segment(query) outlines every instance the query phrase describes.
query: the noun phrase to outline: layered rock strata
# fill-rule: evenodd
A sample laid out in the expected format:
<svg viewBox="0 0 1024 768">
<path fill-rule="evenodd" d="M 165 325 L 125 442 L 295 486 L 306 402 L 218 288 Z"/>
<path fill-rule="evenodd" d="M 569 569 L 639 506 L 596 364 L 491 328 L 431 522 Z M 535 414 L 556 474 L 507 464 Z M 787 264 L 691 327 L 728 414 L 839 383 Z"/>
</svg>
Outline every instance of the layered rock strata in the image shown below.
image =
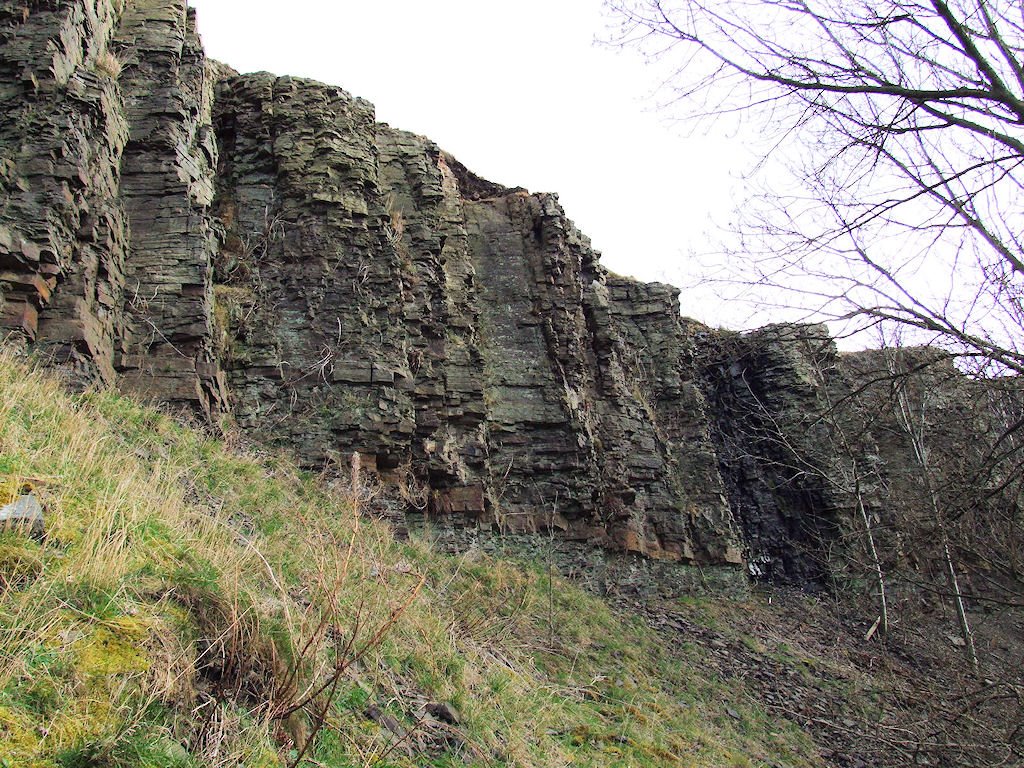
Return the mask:
<svg viewBox="0 0 1024 768">
<path fill-rule="evenodd" d="M 706 340 L 699 354 L 704 359 L 705 382 L 715 426 L 713 432 L 717 458 L 728 495 L 730 508 L 745 537 L 748 568 L 753 576 L 806 583 L 821 579 L 827 571 L 823 544 L 834 539 L 843 509 L 853 504 L 851 490 L 834 481 L 841 474 L 835 465 L 852 459 L 851 447 L 843 443 L 839 428 L 839 412 L 832 407 L 843 395 L 836 391 L 840 362 L 836 347 L 824 326 L 774 325 L 744 335 L 720 333 Z"/>
<path fill-rule="evenodd" d="M 0 327 L 42 350 L 79 382 L 114 385 L 215 420 L 227 419 L 256 439 L 287 448 L 307 467 L 347 472 L 353 457 L 400 490 L 407 509 L 469 532 L 547 533 L 575 563 L 589 545 L 646 556 L 648 562 L 745 565 L 752 573 L 810 577 L 818 571 L 811 554 L 834 534 L 850 494 L 821 479 L 853 454 L 826 425 L 841 362 L 822 330 L 786 326 L 736 338 L 681 319 L 676 289 L 611 275 L 555 197 L 485 182 L 427 139 L 376 123 L 372 106 L 334 86 L 266 74 L 241 75 L 205 59 L 186 0 L 5 1 L 0 11 Z"/>
<path fill-rule="evenodd" d="M 130 229 L 130 255 L 125 264 L 121 350 L 115 361 L 121 387 L 171 404 L 188 404 L 210 417 L 220 413 L 227 405 L 223 377 L 214 356 L 211 318 L 214 256 L 218 248 L 215 223 L 211 215 L 218 153 L 211 126 L 214 72 L 207 62 L 195 28 L 194 13 L 186 9 L 185 0 L 131 0 L 125 4 L 113 45 L 122 69 L 118 78 L 130 137 L 120 159 L 120 192 Z"/>
<path fill-rule="evenodd" d="M 122 329 L 125 258 L 129 244 L 127 214 L 120 192 L 121 160 L 129 134 L 123 93 L 118 85 L 114 38 L 120 16 L 111 3 L 5 2 L 0 7 L 0 287 L 0 326 L 47 344 L 53 357 L 82 379 L 112 383 Z"/>
<path fill-rule="evenodd" d="M 738 544 L 714 461 L 693 462 L 680 448 L 687 440 L 703 460 L 714 454 L 693 386 L 683 387 L 678 357 L 683 335 L 674 291 L 608 276 L 586 238 L 567 220 L 555 197 L 508 189 L 479 179 L 427 140 L 374 123 L 370 105 L 324 84 L 262 75 L 229 76 L 218 84 L 214 121 L 221 155 L 216 212 L 225 227 L 225 245 L 218 257 L 217 310 L 225 321 L 223 360 L 239 426 L 295 449 L 308 466 L 341 461 L 354 450 L 379 471 L 397 473 L 424 492 L 418 496 L 426 511 L 514 531 L 559 530 L 563 535 L 653 556 L 690 562 L 739 562 Z M 672 432 L 661 433 L 656 423 L 659 404 L 672 423 Z"/>
</svg>

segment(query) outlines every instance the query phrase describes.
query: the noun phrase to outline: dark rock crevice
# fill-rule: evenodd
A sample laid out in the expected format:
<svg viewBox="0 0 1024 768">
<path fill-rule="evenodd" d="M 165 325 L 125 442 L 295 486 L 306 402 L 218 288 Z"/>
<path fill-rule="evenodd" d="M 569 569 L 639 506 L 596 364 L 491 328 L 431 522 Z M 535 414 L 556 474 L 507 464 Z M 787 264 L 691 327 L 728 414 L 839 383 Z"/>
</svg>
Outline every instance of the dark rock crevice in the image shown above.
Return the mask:
<svg viewBox="0 0 1024 768">
<path fill-rule="evenodd" d="M 744 532 L 745 556 L 751 574 L 766 579 L 803 583 L 821 583 L 828 570 L 823 554 L 835 536 L 840 499 L 829 477 L 836 453 L 827 429 L 834 418 L 826 388 L 826 375 L 837 359 L 834 344 L 823 326 L 773 325 L 744 336 L 724 334 L 713 356 L 719 358 L 707 367 L 716 428 L 714 432 L 719 464 L 733 514 Z"/>
</svg>

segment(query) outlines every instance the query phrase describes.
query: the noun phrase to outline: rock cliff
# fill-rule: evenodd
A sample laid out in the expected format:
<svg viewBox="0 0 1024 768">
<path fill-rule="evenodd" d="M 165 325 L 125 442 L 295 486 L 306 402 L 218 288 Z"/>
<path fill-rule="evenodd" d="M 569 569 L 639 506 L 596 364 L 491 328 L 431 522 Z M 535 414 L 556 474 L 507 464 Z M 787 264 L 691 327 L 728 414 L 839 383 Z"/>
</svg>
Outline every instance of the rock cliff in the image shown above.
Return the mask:
<svg viewBox="0 0 1024 768">
<path fill-rule="evenodd" d="M 374 123 L 372 107 L 335 87 L 289 78 L 229 74 L 217 82 L 213 122 L 220 154 L 214 215 L 224 227 L 224 247 L 215 254 L 217 333 L 234 417 L 244 430 L 297 450 L 303 462 L 313 467 L 355 451 L 377 471 L 405 473 L 428 489 L 428 511 L 520 532 L 547 529 L 655 557 L 692 562 L 739 562 L 739 546 L 714 457 L 703 400 L 682 363 L 683 332 L 675 290 L 610 276 L 587 240 L 566 217 L 554 196 L 507 189 L 478 178 L 428 140 Z"/>
<path fill-rule="evenodd" d="M 242 75 L 205 58 L 186 0 L 5 0 L 0 9 L 0 326 L 41 350 L 78 382 L 110 385 L 192 411 L 214 422 L 228 417 L 247 435 L 291 450 L 306 467 L 345 469 L 355 453 L 363 466 L 404 487 L 411 510 L 457 526 L 514 533 L 538 532 L 669 562 L 744 566 L 754 573 L 814 577 L 815 565 L 805 555 L 834 534 L 838 492 L 814 473 L 789 472 L 809 455 L 822 467 L 846 449 L 823 449 L 820 415 L 829 409 L 825 371 L 838 365 L 834 347 L 820 329 L 774 328 L 739 338 L 682 320 L 676 289 L 612 275 L 552 195 L 507 188 L 479 178 L 429 140 L 376 122 L 372 105 L 335 86 L 263 73 Z M 777 439 L 780 423 L 801 445 Z"/>
</svg>

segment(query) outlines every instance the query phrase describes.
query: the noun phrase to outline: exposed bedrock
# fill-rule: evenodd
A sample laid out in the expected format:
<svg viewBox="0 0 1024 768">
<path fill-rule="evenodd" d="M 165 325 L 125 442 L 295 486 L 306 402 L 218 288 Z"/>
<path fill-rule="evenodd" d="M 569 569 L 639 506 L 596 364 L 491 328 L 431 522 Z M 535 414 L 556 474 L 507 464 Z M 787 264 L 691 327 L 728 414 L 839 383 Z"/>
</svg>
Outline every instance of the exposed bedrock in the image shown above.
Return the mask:
<svg viewBox="0 0 1024 768">
<path fill-rule="evenodd" d="M 120 165 L 129 132 L 123 95 L 110 66 L 118 15 L 112 3 L 4 2 L 0 6 L 0 230 L 0 327 L 14 330 L 27 339 L 46 343 L 54 357 L 82 379 L 113 382 L 115 360 L 122 327 L 125 256 L 128 247 L 127 214 L 120 194 Z"/>
<path fill-rule="evenodd" d="M 706 386 L 712 406 L 716 452 L 733 516 L 744 533 L 749 572 L 763 578 L 811 582 L 823 578 L 826 567 L 822 545 L 834 538 L 842 507 L 849 506 L 851 494 L 834 481 L 837 463 L 851 459 L 849 447 L 841 442 L 834 405 L 834 384 L 840 377 L 840 358 L 825 326 L 771 325 L 746 335 L 719 333 L 702 345 L 701 354 L 705 360 Z"/>
<path fill-rule="evenodd" d="M 675 290 L 609 276 L 588 242 L 565 216 L 555 197 L 511 190 L 480 180 L 427 140 L 374 123 L 371 106 L 335 87 L 262 74 L 226 77 L 218 86 L 214 120 L 221 154 L 216 209 L 226 233 L 217 261 L 216 314 L 222 319 L 222 353 L 236 422 L 245 429 L 296 449 L 304 464 L 318 466 L 356 452 L 382 472 L 394 472 L 425 488 L 427 511 L 513 531 L 559 530 L 563 535 L 660 558 L 693 562 L 740 562 L 739 542 L 727 507 L 700 394 L 681 364 L 682 330 Z"/>
<path fill-rule="evenodd" d="M 821 570 L 814 556 L 850 500 L 820 477 L 847 457 L 824 421 L 841 361 L 822 329 L 781 326 L 738 337 L 682 320 L 676 289 L 612 275 L 554 197 L 481 180 L 429 140 L 376 122 L 372 105 L 334 86 L 262 73 L 242 76 L 205 58 L 185 0 L 5 0 L 0 7 L 0 327 L 43 351 L 78 382 L 115 385 L 211 419 L 231 419 L 245 434 L 289 450 L 307 467 L 346 472 L 353 460 L 403 490 L 410 511 L 462 530 L 555 535 L 570 548 L 594 545 L 660 562 L 730 565 L 773 576 L 811 579 Z M 802 461 L 823 471 L 793 473 Z"/>
</svg>

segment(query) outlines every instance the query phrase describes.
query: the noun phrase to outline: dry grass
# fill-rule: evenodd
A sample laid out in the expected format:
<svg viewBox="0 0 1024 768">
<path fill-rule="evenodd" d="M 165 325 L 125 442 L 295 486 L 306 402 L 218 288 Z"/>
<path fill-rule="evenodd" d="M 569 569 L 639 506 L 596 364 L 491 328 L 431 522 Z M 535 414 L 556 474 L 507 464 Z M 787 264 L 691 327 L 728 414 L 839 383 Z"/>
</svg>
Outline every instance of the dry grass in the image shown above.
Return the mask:
<svg viewBox="0 0 1024 768">
<path fill-rule="evenodd" d="M 550 586 L 544 571 L 480 556 L 440 557 L 424 542 L 401 544 L 359 513 L 369 489 L 359 481 L 332 484 L 270 456 L 241 455 L 157 412 L 107 391 L 71 397 L 54 381 L 5 352 L 0 354 L 0 490 L 31 484 L 47 510 L 47 536 L 42 543 L 9 532 L 0 538 L 0 762 L 28 768 L 258 766 L 584 766 L 759 765 L 749 754 L 785 754 L 791 766 L 814 765 L 813 756 L 785 726 L 738 734 L 718 710 L 738 694 L 680 666 L 642 626 L 617 619 L 604 604 L 557 580 Z M 434 702 L 446 702 L 461 713 L 454 725 L 425 714 Z"/>
<path fill-rule="evenodd" d="M 316 490 L 287 465 L 265 466 L 251 458 L 231 456 L 205 438 L 113 394 L 99 393 L 72 401 L 57 384 L 6 355 L 0 361 L 1 483 L 14 488 L 30 480 L 47 513 L 47 537 L 43 544 L 5 534 L 6 561 L 37 563 L 30 580 L 8 580 L 0 598 L 0 689 L 17 705 L 22 688 L 53 701 L 33 712 L 45 723 L 21 730 L 16 713 L 32 715 L 32 701 L 11 708 L 0 698 L 0 730 L 22 734 L 9 757 L 18 761 L 57 759 L 71 752 L 117 758 L 117 748 L 159 709 L 168 729 L 188 744 L 200 744 L 222 764 L 250 763 L 258 753 L 278 754 L 277 722 L 323 705 L 323 679 L 340 678 L 350 664 L 376 646 L 415 594 L 412 589 L 399 599 L 383 590 L 352 590 L 361 582 L 368 552 L 386 551 L 391 542 L 384 532 L 363 531 L 349 496 Z M 212 745 L 202 711 L 211 697 L 246 724 L 248 736 L 224 730 L 231 713 L 216 718 L 222 736 Z M 329 637 L 347 633 L 347 644 L 333 648 Z"/>
<path fill-rule="evenodd" d="M 96 56 L 93 66 L 94 70 L 101 76 L 111 80 L 117 80 L 122 71 L 122 64 L 115 54 L 108 50 L 104 50 Z"/>
</svg>

